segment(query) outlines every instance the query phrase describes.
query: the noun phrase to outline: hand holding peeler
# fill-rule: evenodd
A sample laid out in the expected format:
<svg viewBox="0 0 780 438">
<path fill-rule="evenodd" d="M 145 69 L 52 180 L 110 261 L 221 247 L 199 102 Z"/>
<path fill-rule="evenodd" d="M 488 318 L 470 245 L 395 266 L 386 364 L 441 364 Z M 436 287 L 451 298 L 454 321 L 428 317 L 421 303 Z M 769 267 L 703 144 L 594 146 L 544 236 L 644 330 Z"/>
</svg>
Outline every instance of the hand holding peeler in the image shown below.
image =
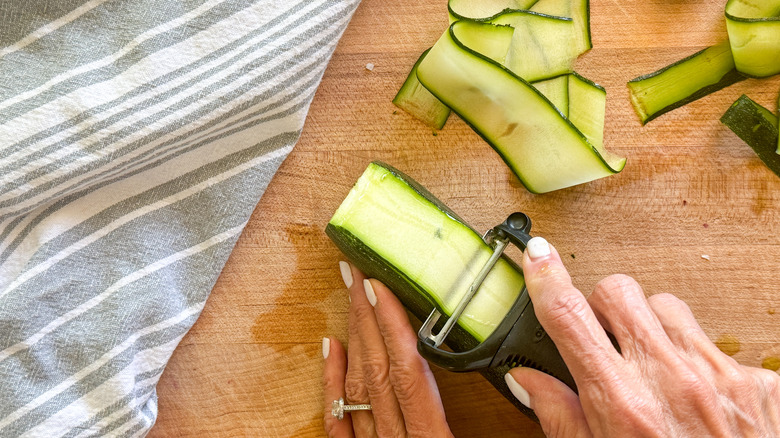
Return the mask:
<svg viewBox="0 0 780 438">
<path fill-rule="evenodd" d="M 538 321 L 525 285 L 506 316 L 489 337 L 471 350 L 460 352 L 451 352 L 439 348 L 446 338 L 471 300 L 477 292 L 490 271 L 500 258 L 507 246 L 511 243 L 524 251 L 530 238 L 531 220 L 526 214 L 518 212 L 512 214 L 502 223 L 489 230 L 482 239 L 493 248 L 493 253 L 477 275 L 464 296 L 438 332 L 434 335 L 433 330 L 442 315 L 435 307 L 418 332 L 418 350 L 422 356 L 435 365 L 454 372 L 464 372 L 504 366 L 524 366 L 533 368 L 554 376 L 576 391 L 576 385 L 566 365 L 553 342 Z"/>
</svg>

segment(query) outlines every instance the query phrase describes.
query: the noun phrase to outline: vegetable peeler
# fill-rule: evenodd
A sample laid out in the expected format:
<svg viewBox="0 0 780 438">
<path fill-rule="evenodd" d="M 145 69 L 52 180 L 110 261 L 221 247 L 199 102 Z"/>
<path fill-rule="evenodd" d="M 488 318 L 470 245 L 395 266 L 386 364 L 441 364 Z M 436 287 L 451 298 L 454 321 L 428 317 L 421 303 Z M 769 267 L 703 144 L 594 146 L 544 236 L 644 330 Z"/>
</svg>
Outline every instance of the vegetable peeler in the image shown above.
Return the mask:
<svg viewBox="0 0 780 438">
<path fill-rule="evenodd" d="M 554 376 L 576 391 L 576 385 L 567 367 L 554 344 L 538 321 L 525 285 L 506 316 L 489 337 L 471 350 L 460 352 L 451 352 L 439 348 L 446 338 L 473 297 L 477 292 L 490 271 L 500 258 L 507 246 L 511 243 L 524 251 L 530 238 L 531 220 L 526 214 L 518 212 L 512 214 L 502 223 L 487 231 L 482 239 L 493 248 L 493 253 L 477 275 L 464 296 L 438 332 L 434 335 L 433 330 L 442 315 L 435 307 L 418 332 L 418 350 L 422 356 L 435 365 L 454 372 L 465 372 L 504 366 L 524 366 L 533 368 Z"/>
</svg>

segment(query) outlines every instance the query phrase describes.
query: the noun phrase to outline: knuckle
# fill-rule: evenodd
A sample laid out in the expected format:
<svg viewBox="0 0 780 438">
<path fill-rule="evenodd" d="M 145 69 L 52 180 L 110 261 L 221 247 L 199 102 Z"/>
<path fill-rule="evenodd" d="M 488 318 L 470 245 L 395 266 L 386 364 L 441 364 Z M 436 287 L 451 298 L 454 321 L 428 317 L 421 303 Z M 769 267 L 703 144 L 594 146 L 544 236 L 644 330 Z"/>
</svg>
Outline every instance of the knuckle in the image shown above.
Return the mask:
<svg viewBox="0 0 780 438">
<path fill-rule="evenodd" d="M 642 289 L 637 282 L 631 277 L 621 274 L 616 274 L 606 277 L 597 283 L 593 294 L 599 299 L 607 301 L 611 301 L 615 299 L 623 297 L 629 292 L 640 290 Z"/>
<path fill-rule="evenodd" d="M 331 373 L 323 373 L 323 386 L 326 388 L 337 388 L 345 382 L 342 381 Z"/>
<path fill-rule="evenodd" d="M 681 369 L 677 375 L 676 390 L 684 397 L 691 400 L 695 400 L 701 402 L 708 402 L 713 399 L 714 389 L 707 379 L 691 367 Z"/>
<path fill-rule="evenodd" d="M 413 399 L 416 392 L 421 386 L 421 381 L 422 373 L 418 368 L 407 364 L 392 366 L 390 377 L 390 381 L 394 389 L 399 400 L 408 401 Z"/>
<path fill-rule="evenodd" d="M 389 383 L 389 372 L 387 364 L 379 358 L 363 358 L 363 376 L 365 384 L 368 388 L 381 388 L 385 386 Z"/>
<path fill-rule="evenodd" d="M 364 321 L 371 318 L 375 318 L 373 308 L 367 304 L 365 305 L 352 305 L 354 316 L 357 321 Z"/>
<path fill-rule="evenodd" d="M 765 388 L 769 394 L 773 394 L 776 399 L 780 399 L 780 374 L 774 371 L 767 369 L 759 368 L 755 369 L 756 378 L 761 386 Z"/>
<path fill-rule="evenodd" d="M 348 374 L 345 383 L 345 398 L 348 403 L 364 403 L 368 398 L 366 385 L 362 378 L 353 374 Z"/>
<path fill-rule="evenodd" d="M 575 290 L 571 290 L 556 295 L 549 301 L 545 311 L 550 322 L 567 324 L 570 321 L 584 319 L 588 310 L 588 306 L 587 302 L 582 294 Z"/>
</svg>

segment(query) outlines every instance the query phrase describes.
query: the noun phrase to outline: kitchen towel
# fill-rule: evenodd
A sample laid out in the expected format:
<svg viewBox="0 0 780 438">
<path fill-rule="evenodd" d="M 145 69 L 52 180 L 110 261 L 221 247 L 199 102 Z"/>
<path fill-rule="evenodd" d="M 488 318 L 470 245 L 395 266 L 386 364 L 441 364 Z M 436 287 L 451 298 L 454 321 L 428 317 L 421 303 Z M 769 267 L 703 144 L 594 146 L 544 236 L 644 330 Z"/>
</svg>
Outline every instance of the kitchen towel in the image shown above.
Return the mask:
<svg viewBox="0 0 780 438">
<path fill-rule="evenodd" d="M 0 0 L 0 437 L 145 436 L 157 415 L 155 386 L 173 350 L 197 318 L 238 237 L 272 177 L 298 139 L 309 106 L 328 61 L 359 0 Z"/>
</svg>

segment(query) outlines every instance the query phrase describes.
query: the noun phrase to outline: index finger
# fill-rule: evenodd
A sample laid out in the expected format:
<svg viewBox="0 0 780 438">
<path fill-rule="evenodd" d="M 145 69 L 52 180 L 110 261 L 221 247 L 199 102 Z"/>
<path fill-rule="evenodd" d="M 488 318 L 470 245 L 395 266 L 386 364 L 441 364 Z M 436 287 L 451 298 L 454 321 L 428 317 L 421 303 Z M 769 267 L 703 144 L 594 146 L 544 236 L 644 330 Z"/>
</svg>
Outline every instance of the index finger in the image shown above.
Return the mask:
<svg viewBox="0 0 780 438">
<path fill-rule="evenodd" d="M 614 348 L 583 294 L 573 286 L 571 279 L 557 251 L 541 237 L 535 237 L 529 241 L 523 256 L 523 271 L 529 295 L 533 303 L 537 318 L 556 345 L 578 386 L 582 378 L 595 375 L 601 375 L 623 359 Z"/>
</svg>

